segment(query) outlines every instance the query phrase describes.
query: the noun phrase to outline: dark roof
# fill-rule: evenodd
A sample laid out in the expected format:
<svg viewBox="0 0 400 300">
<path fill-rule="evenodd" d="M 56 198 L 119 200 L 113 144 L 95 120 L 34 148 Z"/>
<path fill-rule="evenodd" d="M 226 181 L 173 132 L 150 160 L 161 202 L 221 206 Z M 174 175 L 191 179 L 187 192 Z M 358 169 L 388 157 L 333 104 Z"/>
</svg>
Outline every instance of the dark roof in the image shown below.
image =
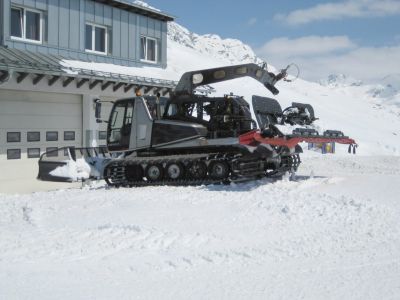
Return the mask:
<svg viewBox="0 0 400 300">
<path fill-rule="evenodd" d="M 136 4 L 133 3 L 133 0 L 130 1 L 126 0 L 93 0 L 93 1 L 105 4 L 125 10 L 142 15 L 146 16 L 163 21 L 172 21 L 175 19 L 173 16 L 163 12 L 140 5 Z"/>
<path fill-rule="evenodd" d="M 66 59 L 60 56 L 53 55 L 7 48 L 5 47 L 0 47 L 0 72 L 14 72 L 32 74 L 41 74 L 55 76 L 60 76 L 74 78 L 84 78 L 92 80 L 99 80 L 116 82 L 120 82 L 128 84 L 135 84 L 145 86 L 151 86 L 172 89 L 176 86 L 177 82 L 169 80 L 165 80 L 147 77 L 135 76 L 118 73 L 106 72 L 77 68 L 67 67 L 61 64 L 61 61 Z"/>
</svg>

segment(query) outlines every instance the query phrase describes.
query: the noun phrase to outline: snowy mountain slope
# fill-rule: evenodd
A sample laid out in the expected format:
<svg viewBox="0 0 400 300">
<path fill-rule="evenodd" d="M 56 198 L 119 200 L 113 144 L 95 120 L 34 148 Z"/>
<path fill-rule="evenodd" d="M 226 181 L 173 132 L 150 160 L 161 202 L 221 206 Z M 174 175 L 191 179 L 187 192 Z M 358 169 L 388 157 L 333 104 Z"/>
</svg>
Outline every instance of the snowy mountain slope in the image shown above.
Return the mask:
<svg viewBox="0 0 400 300">
<path fill-rule="evenodd" d="M 168 22 L 168 37 L 169 39 L 187 47 L 194 49 L 199 52 L 208 56 L 216 58 L 219 60 L 225 60 L 233 65 L 239 61 L 261 63 L 261 59 L 258 58 L 250 47 L 239 40 L 235 39 L 222 39 L 219 35 L 213 34 L 199 35 L 190 31 L 184 27 L 175 22 Z M 140 0 L 136 0 L 132 3 L 154 10 L 161 11 L 151 6 L 145 2 Z"/>
<path fill-rule="evenodd" d="M 213 34 L 201 35 L 192 32 L 175 22 L 169 22 L 168 27 L 168 35 L 169 39 L 177 43 L 193 49 L 205 55 L 205 56 L 215 58 L 219 60 L 223 60 L 231 64 L 237 64 L 238 62 L 245 63 L 260 63 L 263 61 L 258 58 L 250 47 L 239 40 L 235 39 L 223 39 L 217 35 Z"/>
<path fill-rule="evenodd" d="M 320 80 L 320 84 L 324 86 L 337 87 L 342 86 L 340 87 L 349 86 L 360 86 L 363 84 L 362 81 L 349 77 L 344 74 L 330 74 L 327 79 Z"/>
<path fill-rule="evenodd" d="M 381 99 L 383 103 L 388 104 L 394 106 L 400 107 L 400 74 L 391 74 L 382 79 L 379 85 L 371 87 L 371 89 L 367 92 L 374 97 Z"/>
<path fill-rule="evenodd" d="M 398 299 L 400 295 L 400 206 L 398 201 L 400 169 L 400 157 L 320 156 L 305 156 L 296 181 L 262 181 L 227 186 L 189 187 L 157 187 L 122 189 L 108 189 L 104 187 L 77 189 L 18 196 L 0 196 L 0 299 L 307 299 Z"/>
</svg>

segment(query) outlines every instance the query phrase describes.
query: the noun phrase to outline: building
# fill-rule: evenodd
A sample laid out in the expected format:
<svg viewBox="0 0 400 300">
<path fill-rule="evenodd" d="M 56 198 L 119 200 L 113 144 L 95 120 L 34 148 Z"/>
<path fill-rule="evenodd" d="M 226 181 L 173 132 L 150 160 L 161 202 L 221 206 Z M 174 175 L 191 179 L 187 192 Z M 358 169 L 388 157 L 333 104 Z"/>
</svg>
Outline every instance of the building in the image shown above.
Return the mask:
<svg viewBox="0 0 400 300">
<path fill-rule="evenodd" d="M 94 116 L 94 99 L 112 100 L 133 95 L 133 91 L 139 87 L 143 93 L 156 93 L 167 94 L 177 83 L 170 81 L 129 75 L 116 72 L 92 70 L 86 67 L 67 67 L 65 60 L 102 63 L 132 67 L 151 66 L 165 68 L 167 64 L 167 22 L 174 20 L 170 15 L 148 8 L 133 4 L 125 0 L 1 0 L 0 5 L 0 182 L 0 194 L 3 187 L 13 182 L 21 182 L 37 177 L 37 160 L 43 152 L 65 146 L 85 147 L 105 144 L 105 125 L 96 123 Z"/>
</svg>

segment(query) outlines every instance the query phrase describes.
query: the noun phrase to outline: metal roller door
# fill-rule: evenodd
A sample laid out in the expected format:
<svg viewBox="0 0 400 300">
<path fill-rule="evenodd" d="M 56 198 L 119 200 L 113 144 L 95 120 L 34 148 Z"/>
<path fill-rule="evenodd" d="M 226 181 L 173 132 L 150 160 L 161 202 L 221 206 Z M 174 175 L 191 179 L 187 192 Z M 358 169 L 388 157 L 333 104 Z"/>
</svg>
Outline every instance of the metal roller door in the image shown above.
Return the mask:
<svg viewBox="0 0 400 300">
<path fill-rule="evenodd" d="M 6 189 L 10 190 L 11 185 L 21 185 L 21 190 L 24 184 L 34 184 L 38 169 L 37 166 L 38 156 L 44 152 L 58 147 L 69 146 L 82 147 L 82 96 L 78 95 L 4 90 L 0 89 L 0 193 Z"/>
</svg>

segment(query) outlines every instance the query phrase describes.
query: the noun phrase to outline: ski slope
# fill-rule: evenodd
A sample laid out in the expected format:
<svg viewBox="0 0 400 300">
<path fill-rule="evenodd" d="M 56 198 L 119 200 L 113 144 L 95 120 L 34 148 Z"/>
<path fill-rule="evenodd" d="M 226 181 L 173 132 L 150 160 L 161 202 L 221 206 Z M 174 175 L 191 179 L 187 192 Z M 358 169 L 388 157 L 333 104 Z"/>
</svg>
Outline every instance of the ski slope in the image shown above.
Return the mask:
<svg viewBox="0 0 400 300">
<path fill-rule="evenodd" d="M 183 187 L 159 187 L 106 189 L 101 182 L 92 187 L 26 195 L 0 195 L 0 299 L 400 299 L 400 205 L 399 198 L 400 158 L 387 156 L 317 156 L 307 152 L 296 180 L 271 181 L 266 179 L 257 182 L 217 186 Z"/>
</svg>

